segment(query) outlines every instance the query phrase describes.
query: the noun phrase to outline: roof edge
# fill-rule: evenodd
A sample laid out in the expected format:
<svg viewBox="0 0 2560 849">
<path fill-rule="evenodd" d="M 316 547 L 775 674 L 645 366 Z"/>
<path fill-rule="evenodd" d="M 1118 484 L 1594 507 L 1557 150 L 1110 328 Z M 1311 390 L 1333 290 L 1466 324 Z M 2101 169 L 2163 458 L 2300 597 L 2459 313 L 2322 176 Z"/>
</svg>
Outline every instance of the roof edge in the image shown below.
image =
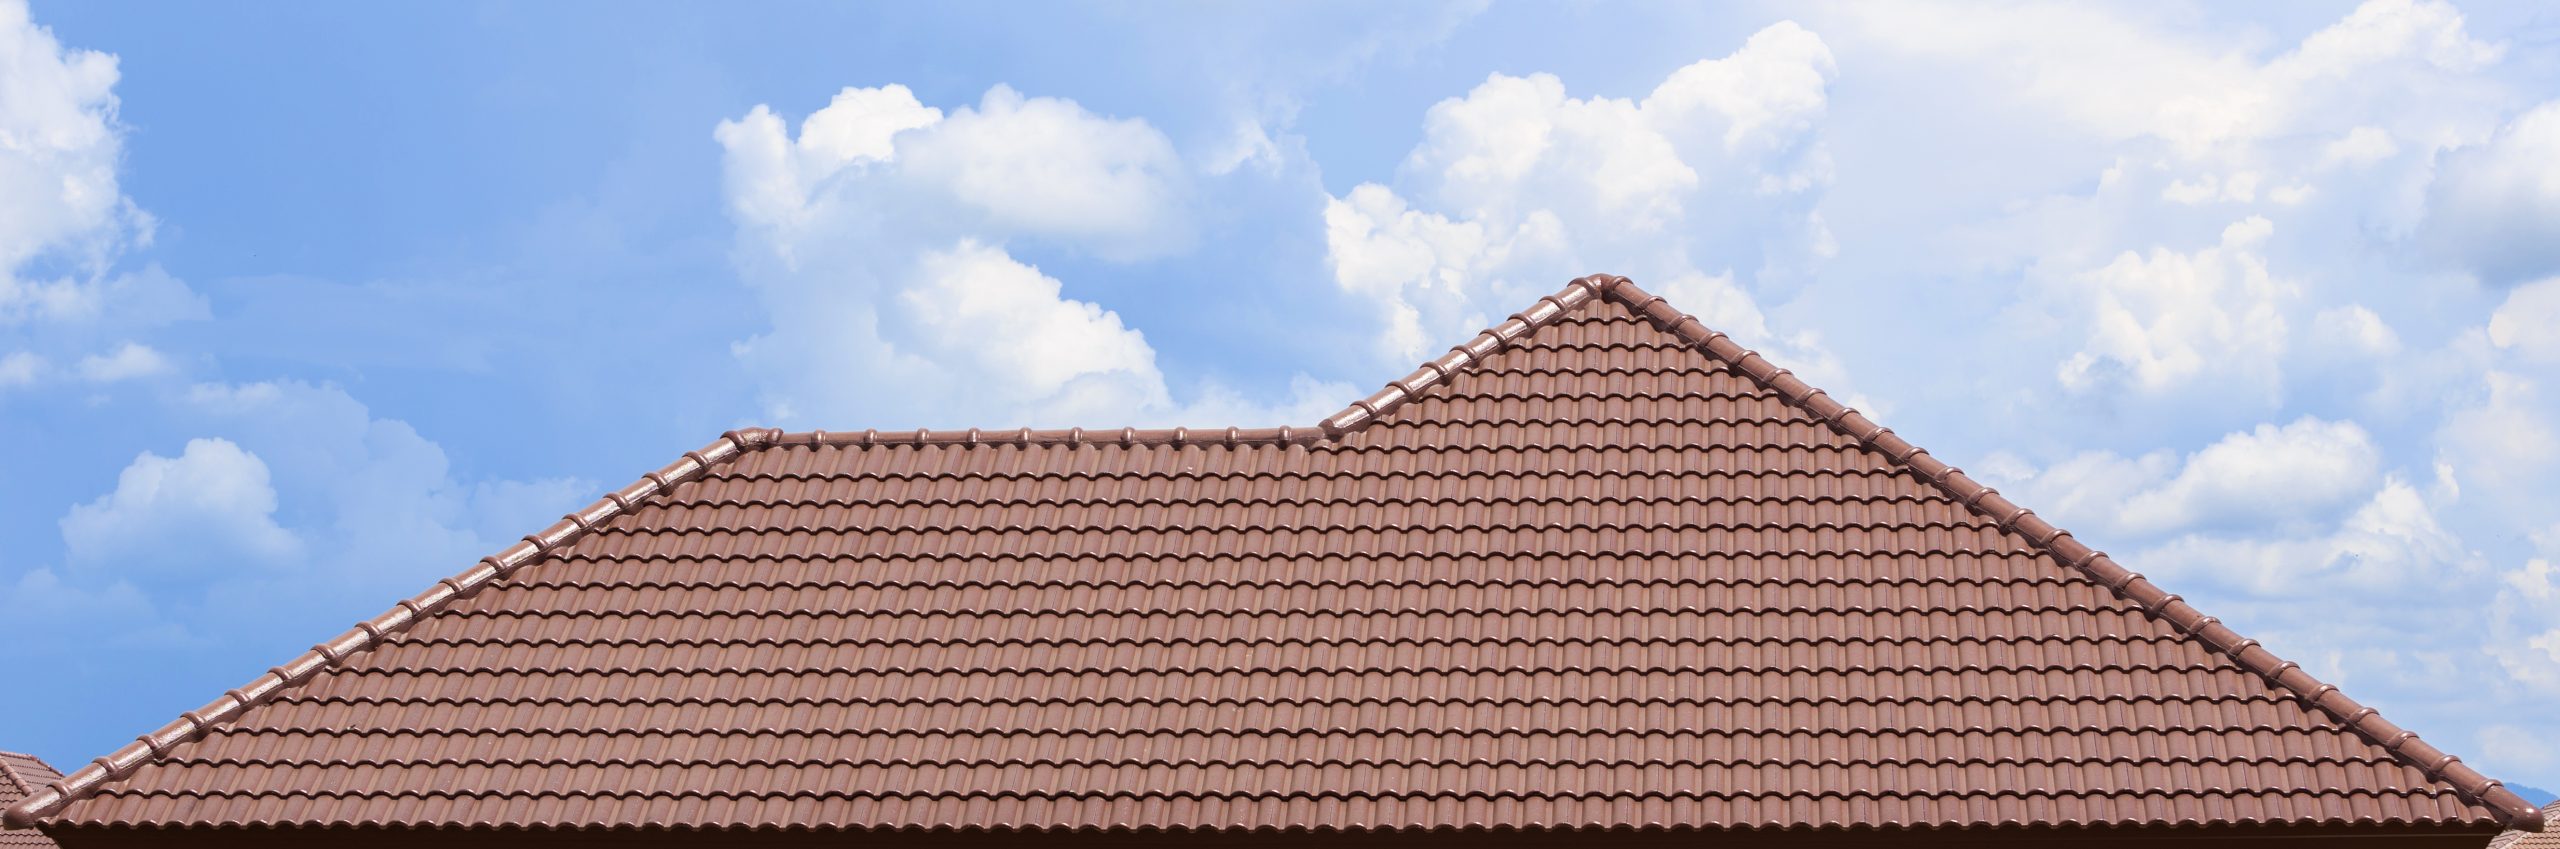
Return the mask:
<svg viewBox="0 0 2560 849">
<path fill-rule="evenodd" d="M 2147 615 L 2164 622 L 2345 725 L 2374 744 L 2497 815 L 2504 826 L 2535 831 L 2544 827 L 2544 812 L 2514 792 L 2357 701 L 2201 611 L 2051 523 L 1806 382 L 1621 276 L 1600 283 L 1597 293 L 1621 303 L 1645 319 L 1724 362 L 1845 435 L 1918 475 L 1979 515 L 1989 518 L 2143 609 Z M 1586 277 L 1567 287 L 1568 294 L 1591 284 Z"/>
<path fill-rule="evenodd" d="M 27 797 L 0 814 L 0 822 L 9 827 L 27 827 L 163 756 L 172 747 L 188 742 L 357 654 L 367 651 L 429 616 L 589 533 L 594 527 L 627 513 L 643 500 L 691 480 L 743 454 L 775 443 L 781 432 L 764 428 L 732 431 L 576 511 L 498 553 L 484 557 L 468 570 L 442 579 L 423 592 L 276 667 L 204 705 L 41 788 L 31 788 Z"/>
</svg>

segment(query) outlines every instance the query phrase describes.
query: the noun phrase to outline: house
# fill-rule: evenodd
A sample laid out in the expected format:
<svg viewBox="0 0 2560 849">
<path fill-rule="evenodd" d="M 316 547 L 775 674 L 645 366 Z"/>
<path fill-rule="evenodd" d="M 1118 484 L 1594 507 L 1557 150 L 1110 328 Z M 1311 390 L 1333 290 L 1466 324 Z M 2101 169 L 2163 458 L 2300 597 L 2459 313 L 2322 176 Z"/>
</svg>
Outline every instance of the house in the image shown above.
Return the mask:
<svg viewBox="0 0 2560 849">
<path fill-rule="evenodd" d="M 2534 831 L 2518 828 L 2499 834 L 2489 845 L 2489 849 L 2560 849 L 2560 829 L 2550 829 L 2543 831 Z M 2541 808 L 2546 826 L 2556 819 L 2560 819 L 2560 801 L 2555 801 Z"/>
<path fill-rule="evenodd" d="M 2503 828 L 2539 829 L 2544 815 L 2513 792 L 1623 278 L 1585 277 L 1313 427 L 1258 429 L 733 432 L 45 788 L 7 812 L 67 845 L 552 845 L 1179 846 L 1483 849 L 1581 840 L 1628 846 L 2077 845 L 2301 846 L 2481 846 Z"/>
<path fill-rule="evenodd" d="M 14 805 L 39 788 L 61 779 L 61 774 L 34 755 L 0 751 L 0 810 Z M 37 830 L 0 825 L 0 849 L 50 849 L 57 844 Z"/>
</svg>

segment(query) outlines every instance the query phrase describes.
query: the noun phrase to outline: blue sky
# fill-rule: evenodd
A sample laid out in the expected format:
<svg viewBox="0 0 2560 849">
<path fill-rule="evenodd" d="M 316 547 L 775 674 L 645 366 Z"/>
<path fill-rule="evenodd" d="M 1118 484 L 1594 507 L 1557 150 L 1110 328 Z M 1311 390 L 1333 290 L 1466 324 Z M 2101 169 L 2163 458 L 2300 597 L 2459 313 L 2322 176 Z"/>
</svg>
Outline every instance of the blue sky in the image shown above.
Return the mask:
<svg viewBox="0 0 2560 849">
<path fill-rule="evenodd" d="M 1561 5 L 1236 8 L 760 5 L 738 10 L 626 4 L 203 7 L 0 2 L 0 441 L 0 660 L 24 686 L 0 690 L 0 744 L 71 766 L 108 750 L 727 428 L 1309 423 L 1582 272 L 1623 272 L 1870 412 L 2499 778 L 2560 788 L 2560 22 L 2528 4 L 2405 2 L 2248 4 Z"/>
</svg>

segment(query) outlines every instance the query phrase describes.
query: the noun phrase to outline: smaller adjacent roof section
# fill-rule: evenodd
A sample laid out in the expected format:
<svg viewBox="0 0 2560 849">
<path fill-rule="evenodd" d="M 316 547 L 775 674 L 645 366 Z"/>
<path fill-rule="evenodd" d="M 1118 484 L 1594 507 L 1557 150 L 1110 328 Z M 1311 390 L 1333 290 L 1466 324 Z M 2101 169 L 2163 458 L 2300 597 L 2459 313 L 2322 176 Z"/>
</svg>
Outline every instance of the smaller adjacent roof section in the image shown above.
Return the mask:
<svg viewBox="0 0 2560 849">
<path fill-rule="evenodd" d="M 2560 823 L 2560 801 L 2555 801 L 2542 808 L 2545 830 L 2537 832 L 2518 827 L 2502 833 L 2492 840 L 2487 849 L 2560 849 L 2560 828 L 2552 828 L 2548 824 Z"/>
<path fill-rule="evenodd" d="M 14 805 L 36 789 L 61 779 L 63 775 L 34 755 L 0 751 L 0 810 Z M 55 847 L 57 843 L 34 829 L 15 829 L 0 825 L 0 849 L 13 849 L 17 847 Z"/>
</svg>

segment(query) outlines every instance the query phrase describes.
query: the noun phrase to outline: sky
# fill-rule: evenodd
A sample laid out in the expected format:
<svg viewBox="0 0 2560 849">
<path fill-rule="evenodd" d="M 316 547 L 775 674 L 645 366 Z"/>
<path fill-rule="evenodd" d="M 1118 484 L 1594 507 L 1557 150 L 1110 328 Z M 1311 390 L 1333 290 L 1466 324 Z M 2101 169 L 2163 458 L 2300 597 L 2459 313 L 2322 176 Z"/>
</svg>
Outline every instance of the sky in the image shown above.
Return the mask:
<svg viewBox="0 0 2560 849">
<path fill-rule="evenodd" d="M 2527 2 L 1721 4 L 745 4 L 0 4 L 0 534 L 0 747 L 81 765 L 729 429 L 1310 424 L 1583 273 L 1625 273 L 2499 779 L 2560 789 L 2560 13 Z"/>
</svg>

